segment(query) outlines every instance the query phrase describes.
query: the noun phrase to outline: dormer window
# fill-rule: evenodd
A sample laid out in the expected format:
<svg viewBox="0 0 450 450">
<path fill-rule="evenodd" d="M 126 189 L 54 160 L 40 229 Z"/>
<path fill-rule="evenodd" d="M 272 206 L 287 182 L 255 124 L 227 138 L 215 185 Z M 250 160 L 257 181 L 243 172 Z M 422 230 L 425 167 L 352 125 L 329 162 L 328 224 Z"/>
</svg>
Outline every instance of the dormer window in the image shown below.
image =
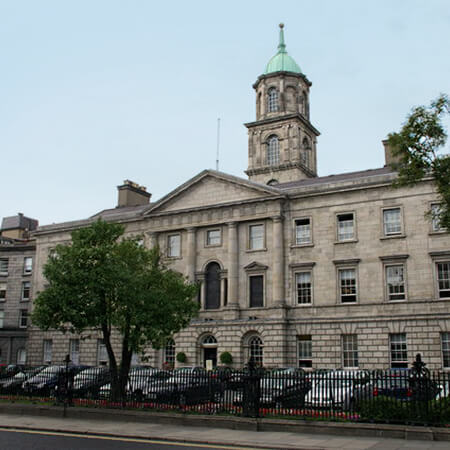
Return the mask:
<svg viewBox="0 0 450 450">
<path fill-rule="evenodd" d="M 279 163 L 279 141 L 277 136 L 273 135 L 269 137 L 267 144 L 267 165 L 278 165 Z"/>
<path fill-rule="evenodd" d="M 275 112 L 279 111 L 279 97 L 278 92 L 276 88 L 270 88 L 268 92 L 268 112 Z"/>
</svg>

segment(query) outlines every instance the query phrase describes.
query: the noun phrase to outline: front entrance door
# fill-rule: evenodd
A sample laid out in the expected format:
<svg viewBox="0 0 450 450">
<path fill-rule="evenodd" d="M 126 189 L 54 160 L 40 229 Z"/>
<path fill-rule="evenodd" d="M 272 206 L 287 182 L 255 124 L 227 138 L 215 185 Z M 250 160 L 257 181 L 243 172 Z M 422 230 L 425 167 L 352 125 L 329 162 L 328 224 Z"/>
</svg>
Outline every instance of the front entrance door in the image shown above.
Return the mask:
<svg viewBox="0 0 450 450">
<path fill-rule="evenodd" d="M 204 353 L 204 367 L 206 367 L 206 361 L 208 360 L 212 360 L 212 364 L 214 368 L 215 367 L 217 366 L 217 348 L 208 348 L 206 347 L 203 349 Z"/>
</svg>

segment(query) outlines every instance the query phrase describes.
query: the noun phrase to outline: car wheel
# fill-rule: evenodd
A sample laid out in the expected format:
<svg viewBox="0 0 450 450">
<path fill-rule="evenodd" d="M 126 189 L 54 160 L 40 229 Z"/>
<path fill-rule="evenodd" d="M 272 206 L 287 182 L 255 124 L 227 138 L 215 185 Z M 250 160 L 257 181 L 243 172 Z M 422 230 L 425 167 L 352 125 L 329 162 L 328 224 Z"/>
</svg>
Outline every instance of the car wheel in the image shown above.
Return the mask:
<svg viewBox="0 0 450 450">
<path fill-rule="evenodd" d="M 219 391 L 215 391 L 212 397 L 212 401 L 215 403 L 222 403 L 224 395 L 223 392 Z"/>
<path fill-rule="evenodd" d="M 134 390 L 133 396 L 134 400 L 138 402 L 142 402 L 143 400 L 143 394 L 142 390 L 138 389 L 135 392 Z"/>
</svg>

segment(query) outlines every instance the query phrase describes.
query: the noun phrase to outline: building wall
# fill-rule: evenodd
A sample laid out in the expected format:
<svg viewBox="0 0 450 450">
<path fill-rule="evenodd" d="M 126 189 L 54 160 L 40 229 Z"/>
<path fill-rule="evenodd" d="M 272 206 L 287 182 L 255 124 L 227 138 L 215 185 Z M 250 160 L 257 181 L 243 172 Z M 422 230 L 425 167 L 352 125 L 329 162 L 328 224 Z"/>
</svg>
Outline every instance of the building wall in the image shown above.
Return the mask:
<svg viewBox="0 0 450 450">
<path fill-rule="evenodd" d="M 17 362 L 17 352 L 19 349 L 26 348 L 27 334 L 27 327 L 23 328 L 19 326 L 20 311 L 23 310 L 29 312 L 33 292 L 32 273 L 24 274 L 24 261 L 25 257 L 33 257 L 33 271 L 34 269 L 34 261 L 35 249 L 34 245 L 15 244 L 0 246 L 0 259 L 8 259 L 8 274 L 0 274 L 0 283 L 6 283 L 6 299 L 0 302 L 0 311 L 4 312 L 3 326 L 0 330 L 0 347 L 1 351 L 0 360 L 0 364 L 8 364 Z M 30 282 L 30 300 L 22 300 L 22 286 L 23 282 Z"/>
</svg>

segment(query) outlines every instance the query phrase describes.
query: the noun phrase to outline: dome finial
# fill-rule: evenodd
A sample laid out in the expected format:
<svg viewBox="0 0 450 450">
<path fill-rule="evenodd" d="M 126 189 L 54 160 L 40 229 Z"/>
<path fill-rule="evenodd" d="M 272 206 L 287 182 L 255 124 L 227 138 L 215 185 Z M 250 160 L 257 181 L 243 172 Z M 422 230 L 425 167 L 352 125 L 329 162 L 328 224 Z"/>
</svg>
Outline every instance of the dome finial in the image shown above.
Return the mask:
<svg viewBox="0 0 450 450">
<path fill-rule="evenodd" d="M 279 43 L 278 48 L 278 52 L 281 53 L 286 53 L 286 46 L 284 40 L 284 32 L 283 27 L 284 29 L 284 24 L 282 23 L 279 24 L 280 30 Z"/>
</svg>

